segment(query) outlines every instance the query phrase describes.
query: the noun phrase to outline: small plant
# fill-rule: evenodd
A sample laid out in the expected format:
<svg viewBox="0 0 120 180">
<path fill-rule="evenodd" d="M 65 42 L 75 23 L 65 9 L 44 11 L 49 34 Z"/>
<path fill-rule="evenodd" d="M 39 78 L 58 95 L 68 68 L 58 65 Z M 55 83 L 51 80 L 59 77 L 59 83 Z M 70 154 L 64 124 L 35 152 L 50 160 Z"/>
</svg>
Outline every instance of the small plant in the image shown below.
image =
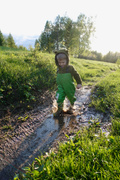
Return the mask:
<svg viewBox="0 0 120 180">
<path fill-rule="evenodd" d="M 29 117 L 30 116 L 23 117 L 19 116 L 21 117 L 18 117 L 18 120 L 22 121 L 20 122 L 25 122 Z"/>
<path fill-rule="evenodd" d="M 12 126 L 10 125 L 4 125 L 2 128 L 2 130 L 10 130 L 8 129 L 12 130 Z"/>
<path fill-rule="evenodd" d="M 92 137 L 94 136 L 94 133 L 98 133 L 100 130 L 100 123 L 97 119 L 95 120 L 89 120 L 88 124 L 89 123 L 90 124 L 88 128 L 89 135 Z"/>
</svg>

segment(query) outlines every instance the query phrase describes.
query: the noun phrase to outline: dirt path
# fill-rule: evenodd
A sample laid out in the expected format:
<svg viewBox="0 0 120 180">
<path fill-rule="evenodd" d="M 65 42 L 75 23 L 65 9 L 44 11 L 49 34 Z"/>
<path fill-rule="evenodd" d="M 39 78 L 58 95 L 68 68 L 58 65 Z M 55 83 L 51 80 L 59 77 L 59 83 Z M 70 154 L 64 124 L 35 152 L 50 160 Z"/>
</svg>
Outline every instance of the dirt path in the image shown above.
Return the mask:
<svg viewBox="0 0 120 180">
<path fill-rule="evenodd" d="M 52 104 L 40 106 L 29 112 L 29 116 L 28 116 L 26 121 L 21 124 L 17 126 L 13 134 L 2 141 L 1 139 L 0 150 L 0 180 L 6 180 L 13 179 L 14 174 L 20 172 L 22 168 L 31 164 L 35 157 L 36 157 L 42 153 L 49 151 L 51 147 L 54 148 L 57 146 L 57 142 L 65 140 L 65 134 L 72 136 L 76 132 L 83 126 L 88 126 L 88 121 L 92 119 L 98 119 L 101 123 L 101 127 L 104 132 L 108 133 L 107 128 L 111 125 L 109 116 L 102 113 L 96 112 L 93 108 L 89 108 L 88 106 L 90 102 L 91 87 L 85 86 L 80 90 L 76 90 L 76 95 L 77 99 L 75 103 L 75 110 L 76 116 L 67 116 L 59 118 L 53 118 L 53 115 L 51 114 Z"/>
</svg>

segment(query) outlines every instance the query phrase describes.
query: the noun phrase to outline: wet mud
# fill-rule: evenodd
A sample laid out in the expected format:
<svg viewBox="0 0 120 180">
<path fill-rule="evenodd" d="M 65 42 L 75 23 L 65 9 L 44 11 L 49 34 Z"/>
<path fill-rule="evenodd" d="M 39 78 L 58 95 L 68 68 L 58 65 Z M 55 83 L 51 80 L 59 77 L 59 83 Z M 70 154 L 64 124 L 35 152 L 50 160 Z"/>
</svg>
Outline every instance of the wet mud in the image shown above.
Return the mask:
<svg viewBox="0 0 120 180">
<path fill-rule="evenodd" d="M 72 133 L 76 130 L 77 132 L 81 127 L 85 126 L 89 126 L 89 121 L 96 120 L 100 122 L 102 131 L 107 133 L 106 134 L 110 133 L 109 132 L 108 127 L 111 126 L 110 117 L 108 113 L 105 117 L 105 113 L 96 112 L 94 108 L 89 108 L 90 99 L 91 91 L 91 87 L 87 86 L 83 86 L 80 90 L 76 90 L 76 97 L 77 99 L 74 105 L 74 114 L 72 115 L 65 114 L 64 116 L 56 118 L 54 118 L 52 113 L 51 112 L 52 106 L 50 106 L 40 110 L 40 109 L 33 111 L 33 113 L 31 121 L 27 124 L 26 123 L 21 126 L 16 132 L 18 131 L 20 132 L 10 139 L 10 138 L 5 140 L 4 145 L 3 142 L 0 148 L 0 180 L 6 180 L 13 179 L 13 178 L 16 172 L 17 173 L 21 172 L 23 167 L 27 166 L 32 163 L 33 160 L 40 155 L 50 150 L 50 148 L 56 146 L 56 141 L 59 141 L 60 139 L 64 140 L 65 134 L 71 135 L 72 137 Z M 64 105 L 64 111 L 65 109 L 66 111 L 69 106 L 69 102 L 66 98 Z M 43 112 L 46 115 L 42 115 Z M 55 106 L 54 104 L 53 108 L 53 110 Z"/>
</svg>

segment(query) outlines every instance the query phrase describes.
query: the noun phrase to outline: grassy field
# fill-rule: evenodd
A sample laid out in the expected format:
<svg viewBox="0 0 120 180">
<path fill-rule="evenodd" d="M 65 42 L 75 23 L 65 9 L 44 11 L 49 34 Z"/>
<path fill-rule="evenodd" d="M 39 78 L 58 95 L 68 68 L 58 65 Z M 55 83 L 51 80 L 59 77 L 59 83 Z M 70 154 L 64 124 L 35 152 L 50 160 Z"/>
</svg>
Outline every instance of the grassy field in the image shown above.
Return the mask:
<svg viewBox="0 0 120 180">
<path fill-rule="evenodd" d="M 82 179 L 89 180 L 93 179 L 94 180 L 98 179 L 97 180 L 120 179 L 120 144 L 120 140 L 119 136 L 112 136 L 106 137 L 104 134 L 100 133 L 96 136 L 95 137 L 94 129 L 92 128 L 88 130 L 84 129 L 77 133 L 73 140 L 69 140 L 65 143 L 60 144 L 59 147 L 57 154 L 53 152 L 46 157 L 42 156 L 39 157 L 35 159 L 35 160 L 30 167 L 27 167 L 23 170 L 26 170 L 26 173 L 15 177 L 14 180 L 23 180 L 21 179 L 28 180 L 43 180 L 41 179 L 49 180 L 53 179 L 62 180 L 67 180 L 67 179 L 71 180 L 73 179 L 78 180 Z"/>
<path fill-rule="evenodd" d="M 33 101 L 35 101 L 37 97 L 37 95 L 45 91 L 46 90 L 54 90 L 56 87 L 56 71 L 57 69 L 54 62 L 54 54 L 50 54 L 27 51 L 18 50 L 0 47 L 0 80 L 1 78 L 0 85 L 0 106 L 9 106 L 14 108 L 14 105 L 21 103 Z M 99 81 L 102 78 L 111 72 L 115 70 L 117 66 L 115 64 L 99 62 L 97 61 L 89 61 L 81 59 L 71 58 L 70 59 L 70 64 L 72 64 L 77 70 L 80 74 L 82 78 L 83 82 L 83 85 L 87 84 L 88 85 L 92 85 Z"/>
<path fill-rule="evenodd" d="M 49 55 L 40 53 L 39 55 L 34 53 L 35 52 L 23 51 L 15 51 L 8 49 L 6 50 L 0 49 L 0 80 L 1 78 L 0 85 L 0 97 L 1 101 L 0 102 L 0 106 L 9 106 L 13 107 L 15 103 L 20 104 L 18 103 L 35 100 L 37 96 L 35 95 L 38 93 L 40 94 L 43 90 L 52 89 L 55 87 L 55 66 L 52 61 L 53 61 L 53 55 L 52 57 Z"/>
<path fill-rule="evenodd" d="M 83 85 L 91 85 L 94 87 L 91 98 L 91 106 L 93 106 L 98 110 L 103 112 L 107 112 L 109 111 L 112 115 L 111 119 L 112 121 L 112 128 L 109 136 L 107 137 L 100 130 L 96 136 L 96 127 L 92 125 L 87 129 L 83 129 L 79 131 L 73 139 L 68 138 L 68 142 L 60 144 L 59 148 L 57 153 L 53 152 L 45 156 L 36 157 L 35 161 L 28 167 L 25 167 L 26 173 L 20 174 L 15 176 L 13 180 L 23 180 L 54 179 L 66 180 L 83 179 L 99 179 L 101 180 L 106 179 L 111 179 L 116 180 L 120 179 L 120 109 L 120 70 L 116 64 L 107 63 L 98 61 L 93 61 L 81 59 L 74 58 L 70 57 L 70 62 L 77 70 L 80 74 L 83 81 Z M 15 102 L 20 103 L 20 101 L 31 101 L 37 99 L 36 91 L 39 93 L 46 90 L 55 90 L 56 86 L 55 80 L 56 76 L 56 67 L 54 63 L 54 55 L 50 54 L 26 51 L 15 51 L 8 49 L 4 49 L 6 50 L 0 48 L 0 80 L 1 78 L 0 87 L 0 106 L 5 106 L 11 105 L 13 106 Z"/>
<path fill-rule="evenodd" d="M 70 63 L 74 66 L 81 76 L 83 83 L 83 85 L 94 85 L 98 82 L 108 74 L 114 71 L 116 71 L 117 67 L 117 65 L 116 64 L 103 62 L 90 60 L 81 59 L 75 58 L 71 58 Z"/>
<path fill-rule="evenodd" d="M 108 75 L 99 82 L 96 85 L 93 91 L 94 91 L 94 94 L 92 98 L 92 102 L 91 105 L 92 105 L 98 110 L 105 112 L 108 110 L 112 113 L 112 132 L 115 135 L 120 135 L 120 69 L 118 69 L 118 70 Z"/>
</svg>

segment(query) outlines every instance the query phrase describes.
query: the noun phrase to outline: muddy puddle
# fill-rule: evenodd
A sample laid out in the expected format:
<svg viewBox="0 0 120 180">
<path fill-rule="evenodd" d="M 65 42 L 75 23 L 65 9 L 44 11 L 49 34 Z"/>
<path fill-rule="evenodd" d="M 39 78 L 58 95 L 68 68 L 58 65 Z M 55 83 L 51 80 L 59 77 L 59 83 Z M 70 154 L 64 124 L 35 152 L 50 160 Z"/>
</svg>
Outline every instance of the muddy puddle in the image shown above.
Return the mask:
<svg viewBox="0 0 120 180">
<path fill-rule="evenodd" d="M 101 124 L 101 128 L 103 132 L 109 133 L 107 129 L 110 124 L 110 119 L 108 115 L 105 118 L 105 115 L 101 113 L 97 112 L 93 109 L 88 107 L 88 106 L 90 102 L 91 88 L 87 86 L 83 86 L 81 90 L 76 90 L 76 97 L 77 99 L 74 106 L 74 115 L 65 115 L 64 117 L 54 118 L 52 114 L 48 114 L 41 125 L 37 126 L 37 128 L 33 131 L 31 128 L 31 133 L 28 134 L 23 140 L 18 137 L 18 141 L 13 142 L 8 146 L 10 149 L 10 145 L 13 151 L 9 153 L 9 150 L 5 149 L 6 153 L 7 154 L 1 154 L 0 157 L 1 170 L 0 175 L 0 180 L 6 180 L 13 179 L 14 174 L 17 173 L 21 172 L 22 168 L 31 164 L 33 160 L 41 154 L 48 151 L 50 148 L 53 142 L 58 138 L 59 134 L 69 126 L 72 126 L 73 123 L 76 123 L 78 128 L 89 125 L 88 121 L 92 120 L 96 120 L 97 119 Z M 69 102 L 66 98 L 64 105 L 64 108 L 66 111 L 69 106 Z M 53 111 L 55 107 L 55 101 L 54 104 Z M 17 147 L 13 149 L 12 146 L 13 146 Z"/>
</svg>

